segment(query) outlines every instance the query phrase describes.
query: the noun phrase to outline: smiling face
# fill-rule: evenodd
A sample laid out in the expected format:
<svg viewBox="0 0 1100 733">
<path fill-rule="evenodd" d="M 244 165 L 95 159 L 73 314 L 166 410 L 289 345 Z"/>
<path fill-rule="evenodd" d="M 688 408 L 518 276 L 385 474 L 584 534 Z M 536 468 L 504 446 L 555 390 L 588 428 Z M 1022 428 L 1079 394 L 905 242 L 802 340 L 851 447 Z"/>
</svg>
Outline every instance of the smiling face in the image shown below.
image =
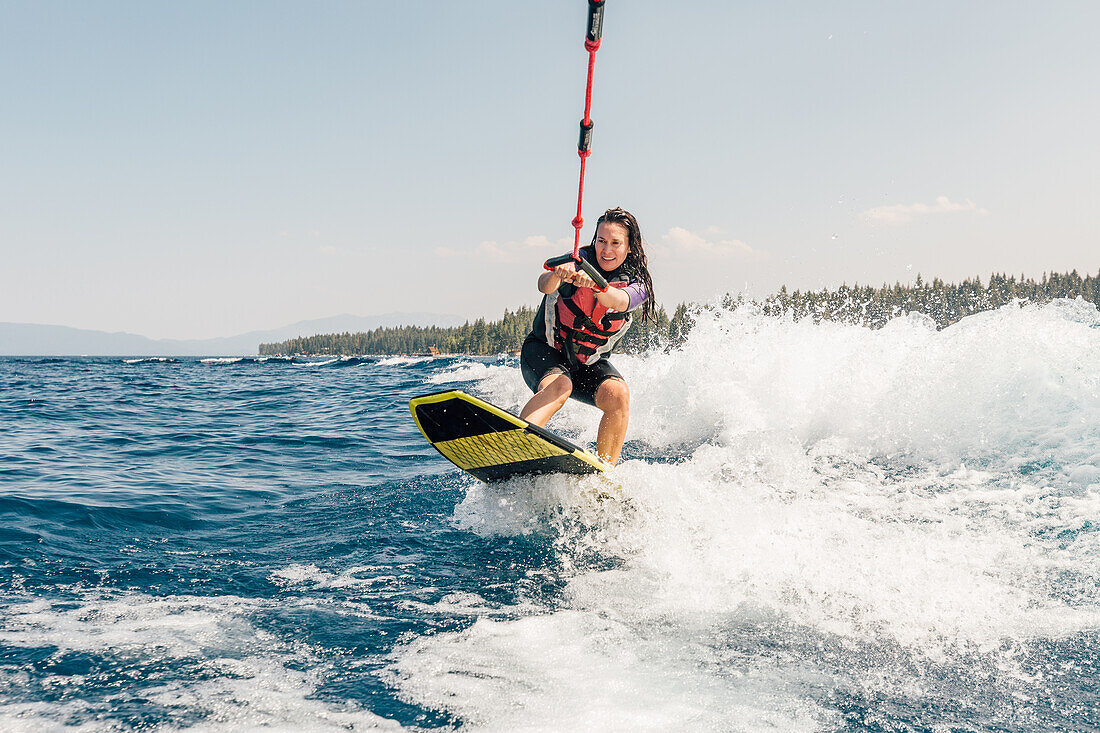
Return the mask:
<svg viewBox="0 0 1100 733">
<path fill-rule="evenodd" d="M 611 271 L 623 264 L 630 251 L 629 242 L 629 234 L 626 227 L 619 223 L 606 221 L 599 224 L 594 244 L 597 262 L 600 268 L 605 271 Z"/>
</svg>

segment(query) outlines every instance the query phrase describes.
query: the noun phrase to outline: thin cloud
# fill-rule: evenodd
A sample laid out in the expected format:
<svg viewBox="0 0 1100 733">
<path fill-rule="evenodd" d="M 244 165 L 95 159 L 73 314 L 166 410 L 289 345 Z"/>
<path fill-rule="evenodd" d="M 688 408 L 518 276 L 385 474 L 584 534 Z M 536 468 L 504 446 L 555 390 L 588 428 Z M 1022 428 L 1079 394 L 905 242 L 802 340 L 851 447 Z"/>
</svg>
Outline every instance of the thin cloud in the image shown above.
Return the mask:
<svg viewBox="0 0 1100 733">
<path fill-rule="evenodd" d="M 465 249 L 457 249 L 446 247 L 436 247 L 434 252 L 439 257 L 485 261 L 501 263 L 517 263 L 528 262 L 533 258 L 544 258 L 572 250 L 572 242 L 566 238 L 553 241 L 543 235 L 534 235 L 518 241 L 501 242 L 493 241 L 484 241 L 473 247 Z"/>
<path fill-rule="evenodd" d="M 674 227 L 661 237 L 663 245 L 659 248 L 671 254 L 702 254 L 720 257 L 761 257 L 764 253 L 751 247 L 741 240 L 719 239 L 720 231 L 714 227 L 710 227 L 702 233 L 696 233 L 681 227 Z"/>
<path fill-rule="evenodd" d="M 880 223 L 894 224 L 908 222 L 918 217 L 930 215 L 960 212 L 973 212 L 983 216 L 989 213 L 987 209 L 979 207 L 972 201 L 967 199 L 962 203 L 951 202 L 946 196 L 938 196 L 934 204 L 915 203 L 908 205 L 896 205 L 875 207 L 862 212 L 862 216 L 869 221 Z"/>
</svg>

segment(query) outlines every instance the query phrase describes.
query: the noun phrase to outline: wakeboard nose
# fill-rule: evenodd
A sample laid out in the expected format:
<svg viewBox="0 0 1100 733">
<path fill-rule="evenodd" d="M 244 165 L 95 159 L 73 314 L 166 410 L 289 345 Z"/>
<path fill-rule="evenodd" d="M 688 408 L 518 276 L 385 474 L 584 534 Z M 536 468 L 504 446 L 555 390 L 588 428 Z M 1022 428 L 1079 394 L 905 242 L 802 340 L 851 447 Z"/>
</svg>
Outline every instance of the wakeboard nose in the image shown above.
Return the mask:
<svg viewBox="0 0 1100 733">
<path fill-rule="evenodd" d="M 424 436 L 442 455 L 464 471 L 485 482 L 503 481 L 516 476 L 559 473 L 574 474 L 600 473 L 610 470 L 611 466 L 585 450 L 545 429 L 530 423 L 496 406 L 458 390 L 451 390 L 414 397 L 409 404 L 414 420 Z"/>
</svg>

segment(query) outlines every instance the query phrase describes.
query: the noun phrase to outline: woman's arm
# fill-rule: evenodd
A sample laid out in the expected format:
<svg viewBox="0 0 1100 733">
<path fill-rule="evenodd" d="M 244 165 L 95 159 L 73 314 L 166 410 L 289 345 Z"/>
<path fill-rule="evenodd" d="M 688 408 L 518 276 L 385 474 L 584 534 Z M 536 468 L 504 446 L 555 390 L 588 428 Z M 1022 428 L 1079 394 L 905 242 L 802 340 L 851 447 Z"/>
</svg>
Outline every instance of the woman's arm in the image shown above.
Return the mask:
<svg viewBox="0 0 1100 733">
<path fill-rule="evenodd" d="M 563 282 L 571 282 L 577 273 L 571 264 L 560 265 L 553 270 L 544 272 L 538 279 L 538 288 L 541 293 L 546 294 L 552 293 L 558 289 Z"/>
<path fill-rule="evenodd" d="M 628 295 L 624 290 L 612 286 L 605 292 L 595 292 L 595 297 L 598 302 L 614 311 L 620 312 L 624 312 L 629 308 L 630 300 Z"/>
</svg>

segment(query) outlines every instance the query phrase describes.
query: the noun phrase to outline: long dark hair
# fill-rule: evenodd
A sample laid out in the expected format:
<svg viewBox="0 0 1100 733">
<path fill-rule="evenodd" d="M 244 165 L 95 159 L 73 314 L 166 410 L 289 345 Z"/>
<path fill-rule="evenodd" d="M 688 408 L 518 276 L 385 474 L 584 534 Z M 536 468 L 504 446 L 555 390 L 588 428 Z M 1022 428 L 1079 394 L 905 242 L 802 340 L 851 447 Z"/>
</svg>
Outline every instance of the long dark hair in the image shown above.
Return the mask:
<svg viewBox="0 0 1100 733">
<path fill-rule="evenodd" d="M 640 226 L 632 213 L 618 207 L 606 210 L 599 218 L 596 224 L 596 230 L 593 235 L 592 244 L 594 247 L 600 224 L 606 222 L 615 223 L 623 226 L 628 232 L 629 251 L 625 263 L 635 274 L 645 287 L 648 295 L 642 306 L 641 315 L 643 320 L 657 321 L 656 304 L 652 281 L 644 249 Z"/>
</svg>

